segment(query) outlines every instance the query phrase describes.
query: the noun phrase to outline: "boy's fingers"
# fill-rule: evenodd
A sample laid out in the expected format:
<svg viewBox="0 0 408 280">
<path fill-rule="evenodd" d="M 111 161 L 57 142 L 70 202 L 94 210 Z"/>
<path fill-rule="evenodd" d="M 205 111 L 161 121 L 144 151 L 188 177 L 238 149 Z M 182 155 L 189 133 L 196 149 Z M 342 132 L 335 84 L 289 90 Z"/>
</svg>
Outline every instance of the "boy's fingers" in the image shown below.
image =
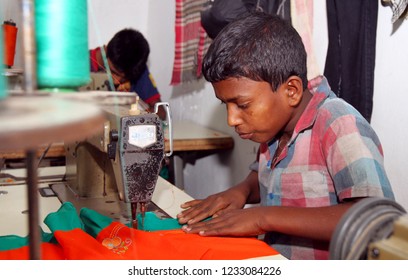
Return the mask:
<svg viewBox="0 0 408 280">
<path fill-rule="evenodd" d="M 184 209 L 192 207 L 200 203 L 203 200 L 191 200 L 193 201 L 189 201 L 184 203 L 179 206 Z"/>
</svg>

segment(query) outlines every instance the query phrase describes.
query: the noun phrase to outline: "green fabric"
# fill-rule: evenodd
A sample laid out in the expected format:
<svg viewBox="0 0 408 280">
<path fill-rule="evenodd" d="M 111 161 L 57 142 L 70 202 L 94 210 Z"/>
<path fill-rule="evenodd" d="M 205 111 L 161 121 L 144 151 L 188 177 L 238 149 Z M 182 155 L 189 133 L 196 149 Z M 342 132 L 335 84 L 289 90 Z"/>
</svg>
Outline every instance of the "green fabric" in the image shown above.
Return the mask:
<svg viewBox="0 0 408 280">
<path fill-rule="evenodd" d="M 77 210 L 71 202 L 64 202 L 59 209 L 55 212 L 48 214 L 44 221 L 51 231 L 51 233 L 45 233 L 40 227 L 43 242 L 57 243 L 54 237 L 54 232 L 59 230 L 64 231 L 69 231 L 78 228 L 83 230 L 95 238 L 99 233 L 102 230 L 108 226 L 114 221 L 112 219 L 88 208 L 82 208 L 79 215 L 77 214 Z M 151 231 L 177 229 L 181 228 L 181 226 L 176 219 L 169 218 L 162 219 L 156 216 L 155 212 L 149 212 L 145 213 L 144 226 L 141 230 Z M 5 236 L 0 236 L 0 250 L 9 250 L 19 248 L 28 245 L 29 241 L 28 236 L 24 237 L 13 235 L 9 235 Z M 137 215 L 138 225 L 142 225 L 141 213 Z M 131 224 L 126 225 L 131 227 Z"/>
<path fill-rule="evenodd" d="M 12 250 L 13 249 L 19 248 L 25 246 L 27 246 L 29 243 L 28 237 L 23 237 L 15 235 L 8 235 L 6 236 L 1 236 L 0 239 L 0 251 Z"/>
<path fill-rule="evenodd" d="M 95 237 L 99 234 L 100 231 L 110 225 L 114 220 L 97 212 L 91 209 L 87 208 L 82 208 L 80 212 L 80 217 L 83 222 L 85 226 L 85 231 L 92 236 Z M 169 218 L 161 219 L 154 214 L 156 213 L 150 212 L 145 213 L 144 228 L 141 228 L 142 222 L 141 214 L 139 213 L 137 216 L 138 221 L 139 229 L 147 231 L 167 230 L 174 229 L 179 229 L 183 225 L 180 225 L 176 219 Z M 132 227 L 131 221 L 130 223 L 126 224 L 128 227 Z"/>
<path fill-rule="evenodd" d="M 80 217 L 83 222 L 85 227 L 85 231 L 92 236 L 95 237 L 99 234 L 100 231 L 110 225 L 113 221 L 114 220 L 97 212 L 91 209 L 87 208 L 82 208 L 80 211 Z"/>
<path fill-rule="evenodd" d="M 15 235 L 7 235 L 5 236 L 0 236 L 0 251 L 3 251 L 15 249 L 23 247 L 29 245 L 29 238 L 28 236 L 24 237 Z M 45 233 L 41 228 L 41 234 L 42 242 L 48 242 L 52 243 L 56 240 L 53 239 L 53 234 L 51 233 Z"/>
<path fill-rule="evenodd" d="M 141 214 L 138 214 L 137 218 L 138 222 L 138 225 L 141 230 L 150 231 L 164 230 L 177 229 L 181 228 L 182 226 L 176 219 L 170 218 L 160 219 L 155 213 L 151 212 L 147 212 L 145 215 L 144 223 L 142 228 L 142 219 Z"/>
<path fill-rule="evenodd" d="M 72 230 L 76 228 L 84 229 L 84 225 L 77 213 L 76 209 L 71 202 L 64 202 L 61 206 L 57 211 L 52 213 L 48 214 L 44 221 L 44 222 L 50 229 L 52 233 L 58 230 L 67 231 Z"/>
<path fill-rule="evenodd" d="M 160 171 L 159 176 L 166 180 L 169 180 L 169 170 L 167 166 L 163 166 Z"/>
</svg>

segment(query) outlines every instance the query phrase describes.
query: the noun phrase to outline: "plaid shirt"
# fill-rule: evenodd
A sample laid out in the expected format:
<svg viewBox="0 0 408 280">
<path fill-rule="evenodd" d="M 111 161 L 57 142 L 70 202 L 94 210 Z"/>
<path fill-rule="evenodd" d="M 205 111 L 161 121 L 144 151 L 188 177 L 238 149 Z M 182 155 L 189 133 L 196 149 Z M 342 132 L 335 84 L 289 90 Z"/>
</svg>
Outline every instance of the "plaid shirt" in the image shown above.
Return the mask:
<svg viewBox="0 0 408 280">
<path fill-rule="evenodd" d="M 271 206 L 316 207 L 335 205 L 348 198 L 374 196 L 394 198 L 392 190 L 383 165 L 383 152 L 379 139 L 367 121 L 350 105 L 335 95 L 330 89 L 326 79 L 321 76 L 309 81 L 309 88 L 313 97 L 297 123 L 291 139 L 284 149 L 274 165 L 271 160 L 277 148 L 277 139 L 260 145 L 259 165 L 255 163 L 251 168 L 258 171 L 262 205 Z M 267 233 L 264 240 L 269 243 L 282 254 L 291 259 L 328 259 L 328 251 L 324 249 L 315 249 L 323 245 L 311 240 L 274 233 Z M 328 248 L 326 243 L 323 248 Z"/>
</svg>

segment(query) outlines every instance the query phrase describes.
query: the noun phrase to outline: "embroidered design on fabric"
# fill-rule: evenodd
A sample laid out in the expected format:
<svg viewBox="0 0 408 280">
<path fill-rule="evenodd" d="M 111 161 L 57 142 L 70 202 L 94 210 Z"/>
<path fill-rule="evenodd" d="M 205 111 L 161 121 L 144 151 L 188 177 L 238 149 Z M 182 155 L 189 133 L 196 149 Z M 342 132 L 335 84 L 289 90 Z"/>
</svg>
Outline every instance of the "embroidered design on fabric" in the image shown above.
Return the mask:
<svg viewBox="0 0 408 280">
<path fill-rule="evenodd" d="M 131 246 L 132 241 L 130 238 L 126 238 L 124 241 L 119 237 L 117 235 L 120 229 L 124 228 L 126 226 L 122 225 L 118 224 L 119 225 L 115 225 L 115 226 L 112 230 L 109 237 L 103 239 L 102 244 L 104 246 L 113 252 L 119 255 L 124 254 L 126 253 L 129 248 L 130 244 Z"/>
</svg>

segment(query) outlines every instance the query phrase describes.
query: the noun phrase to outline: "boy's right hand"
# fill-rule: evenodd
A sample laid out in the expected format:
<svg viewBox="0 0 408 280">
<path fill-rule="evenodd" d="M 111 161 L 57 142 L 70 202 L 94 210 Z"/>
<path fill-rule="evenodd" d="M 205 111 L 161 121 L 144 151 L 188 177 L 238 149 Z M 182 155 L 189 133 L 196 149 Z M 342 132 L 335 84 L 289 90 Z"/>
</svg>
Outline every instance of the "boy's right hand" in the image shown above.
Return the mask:
<svg viewBox="0 0 408 280">
<path fill-rule="evenodd" d="M 242 194 L 236 190 L 232 189 L 216 194 L 212 195 L 207 198 L 203 200 L 193 200 L 185 203 L 181 205 L 181 208 L 186 209 L 177 215 L 178 220 L 180 224 L 193 224 L 201 221 L 209 217 L 217 216 L 224 211 L 235 209 L 239 209 L 243 208 L 246 202 L 246 197 Z"/>
</svg>

